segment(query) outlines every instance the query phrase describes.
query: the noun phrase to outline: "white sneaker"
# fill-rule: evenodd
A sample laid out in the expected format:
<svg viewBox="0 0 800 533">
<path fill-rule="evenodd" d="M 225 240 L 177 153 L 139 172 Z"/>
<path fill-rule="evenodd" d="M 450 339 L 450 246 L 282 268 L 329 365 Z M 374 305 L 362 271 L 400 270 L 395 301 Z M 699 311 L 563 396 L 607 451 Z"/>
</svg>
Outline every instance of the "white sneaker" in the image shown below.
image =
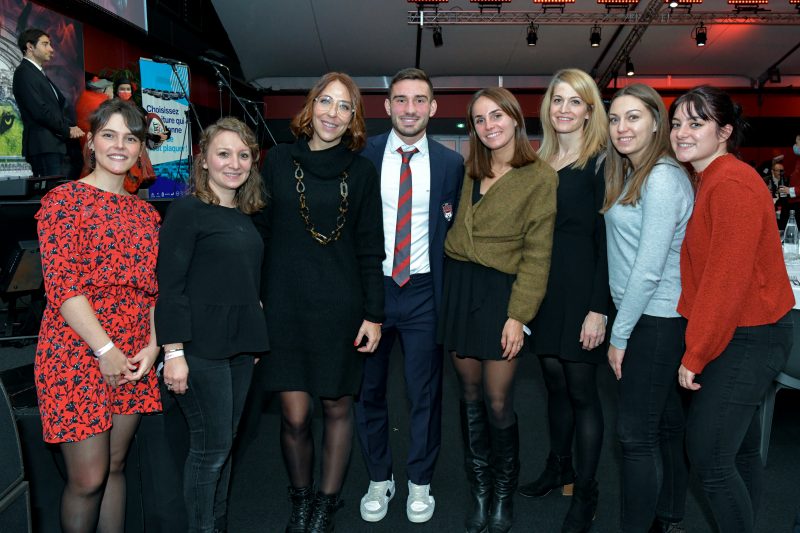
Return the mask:
<svg viewBox="0 0 800 533">
<path fill-rule="evenodd" d="M 367 493 L 362 497 L 360 505 L 360 511 L 362 519 L 368 522 L 377 522 L 383 519 L 387 513 L 388 509 L 388 504 L 395 495 L 395 483 L 393 477 L 390 480 L 377 482 L 371 480 Z"/>
<path fill-rule="evenodd" d="M 422 485 L 417 485 L 408 480 L 409 495 L 407 499 L 407 504 L 406 508 L 408 520 L 414 523 L 421 523 L 429 521 L 434 513 L 435 501 L 434 497 L 430 495 L 430 484 Z"/>
</svg>

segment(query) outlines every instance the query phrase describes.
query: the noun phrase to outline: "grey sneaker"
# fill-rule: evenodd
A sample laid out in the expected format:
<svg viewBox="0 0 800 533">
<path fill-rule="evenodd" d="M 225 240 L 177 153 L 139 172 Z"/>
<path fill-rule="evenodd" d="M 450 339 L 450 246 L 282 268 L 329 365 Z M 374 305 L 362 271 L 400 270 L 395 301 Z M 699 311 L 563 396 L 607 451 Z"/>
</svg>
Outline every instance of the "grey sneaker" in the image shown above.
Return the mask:
<svg viewBox="0 0 800 533">
<path fill-rule="evenodd" d="M 362 519 L 368 522 L 377 522 L 383 519 L 387 513 L 388 509 L 388 504 L 395 495 L 395 483 L 393 477 L 390 480 L 377 482 L 371 480 L 367 492 L 362 498 L 360 504 L 360 511 Z"/>
<path fill-rule="evenodd" d="M 434 513 L 435 505 L 435 501 L 434 497 L 430 495 L 430 484 L 422 485 L 417 485 L 408 480 L 408 486 L 409 492 L 406 509 L 408 520 L 413 523 L 421 523 L 429 521 Z"/>
</svg>

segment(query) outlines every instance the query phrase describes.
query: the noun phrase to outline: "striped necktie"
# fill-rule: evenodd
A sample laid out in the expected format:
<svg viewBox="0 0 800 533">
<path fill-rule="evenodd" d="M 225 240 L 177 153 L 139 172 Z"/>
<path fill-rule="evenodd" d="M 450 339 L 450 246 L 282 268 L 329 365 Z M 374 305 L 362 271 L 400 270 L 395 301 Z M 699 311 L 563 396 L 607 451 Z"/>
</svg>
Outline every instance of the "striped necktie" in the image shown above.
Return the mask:
<svg viewBox="0 0 800 533">
<path fill-rule="evenodd" d="M 412 176 L 410 164 L 411 157 L 419 151 L 416 147 L 406 152 L 401 146 L 396 151 L 401 154 L 402 160 L 400 172 L 399 193 L 397 208 L 397 216 L 392 276 L 398 286 L 404 286 L 410 278 L 410 252 L 411 230 L 412 194 Z"/>
</svg>

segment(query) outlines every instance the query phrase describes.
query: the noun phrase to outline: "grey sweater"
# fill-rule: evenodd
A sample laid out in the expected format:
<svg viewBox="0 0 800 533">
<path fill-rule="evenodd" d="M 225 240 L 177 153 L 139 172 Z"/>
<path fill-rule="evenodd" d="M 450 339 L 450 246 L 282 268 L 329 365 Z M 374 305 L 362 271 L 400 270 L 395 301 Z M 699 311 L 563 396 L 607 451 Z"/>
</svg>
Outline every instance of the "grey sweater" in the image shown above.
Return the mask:
<svg viewBox="0 0 800 533">
<path fill-rule="evenodd" d="M 654 167 L 644 184 L 640 199 L 636 205 L 614 205 L 605 214 L 610 292 L 618 311 L 609 342 L 617 348 L 625 349 L 632 330 L 642 314 L 660 317 L 678 317 L 677 304 L 681 290 L 679 265 L 681 246 L 693 206 L 694 194 L 687 173 L 676 161 L 663 157 Z"/>
</svg>

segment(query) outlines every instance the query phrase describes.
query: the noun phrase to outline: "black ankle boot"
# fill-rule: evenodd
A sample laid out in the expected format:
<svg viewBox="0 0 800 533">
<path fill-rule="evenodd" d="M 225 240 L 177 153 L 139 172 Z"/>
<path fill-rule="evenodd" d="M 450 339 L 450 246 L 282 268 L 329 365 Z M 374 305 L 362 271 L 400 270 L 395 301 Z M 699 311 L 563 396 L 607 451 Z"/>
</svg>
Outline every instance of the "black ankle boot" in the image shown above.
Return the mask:
<svg viewBox="0 0 800 533">
<path fill-rule="evenodd" d="M 519 434 L 515 414 L 515 421 L 511 426 L 501 429 L 490 426 L 491 458 L 491 463 L 494 480 L 494 492 L 488 527 L 488 533 L 507 533 L 511 529 L 513 521 L 513 497 L 518 484 L 519 470 Z"/>
<path fill-rule="evenodd" d="M 598 486 L 596 480 L 592 479 L 588 480 L 579 479 L 575 482 L 573 497 L 562 528 L 562 533 L 585 533 L 589 531 L 594 520 L 597 507 L 598 497 Z"/>
<path fill-rule="evenodd" d="M 461 401 L 461 426 L 465 458 L 464 463 L 471 494 L 472 508 L 465 522 L 465 533 L 483 533 L 487 527 L 493 489 L 493 483 L 489 460 L 490 453 L 489 432 L 485 405 L 482 401 L 474 402 Z"/>
<path fill-rule="evenodd" d="M 334 519 L 336 511 L 342 506 L 337 494 L 329 495 L 318 491 L 314 497 L 312 510 L 307 531 L 309 533 L 332 533 L 334 530 Z"/>
<path fill-rule="evenodd" d="M 292 510 L 290 519 L 285 529 L 285 533 L 305 533 L 307 530 L 314 496 L 313 485 L 307 487 L 301 488 L 288 487 L 289 500 L 292 502 Z"/>
<path fill-rule="evenodd" d="M 520 495 L 529 498 L 538 498 L 546 496 L 554 489 L 561 487 L 563 495 L 572 495 L 575 473 L 572 464 L 572 458 L 570 455 L 564 456 L 557 456 L 551 452 L 548 456 L 545 469 L 539 477 L 534 481 L 520 486 L 518 491 Z"/>
</svg>

